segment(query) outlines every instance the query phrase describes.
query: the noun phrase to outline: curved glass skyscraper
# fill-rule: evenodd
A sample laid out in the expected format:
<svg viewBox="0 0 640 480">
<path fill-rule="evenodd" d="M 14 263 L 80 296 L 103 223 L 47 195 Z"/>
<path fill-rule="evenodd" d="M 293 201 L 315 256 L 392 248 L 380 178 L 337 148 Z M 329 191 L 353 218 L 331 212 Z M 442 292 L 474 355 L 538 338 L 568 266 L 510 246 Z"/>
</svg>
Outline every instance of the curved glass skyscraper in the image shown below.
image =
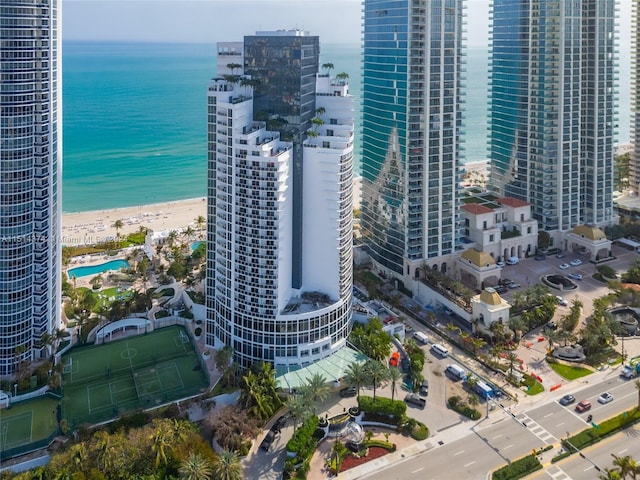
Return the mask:
<svg viewBox="0 0 640 480">
<path fill-rule="evenodd" d="M 420 277 L 420 270 L 426 266 L 445 272 L 450 265 L 460 237 L 459 218 L 459 170 L 463 157 L 464 22 L 465 2 L 461 0 L 364 0 L 363 82 L 362 95 L 363 125 L 361 226 L 368 251 L 378 267 L 405 281 Z"/>
<path fill-rule="evenodd" d="M 60 306 L 60 206 L 59 187 L 61 179 L 61 63 L 60 13 L 59 0 L 3 0 L 0 4 L 0 375 L 12 375 L 19 362 L 33 360 L 47 354 L 41 338 L 58 327 Z"/>
<path fill-rule="evenodd" d="M 612 204 L 614 141 L 616 118 L 616 57 L 616 0 L 492 0 L 492 20 L 490 136 L 491 185 L 499 194 L 516 197 L 529 202 L 541 229 L 549 231 L 566 231 L 580 224 L 607 225 L 613 220 Z"/>
</svg>

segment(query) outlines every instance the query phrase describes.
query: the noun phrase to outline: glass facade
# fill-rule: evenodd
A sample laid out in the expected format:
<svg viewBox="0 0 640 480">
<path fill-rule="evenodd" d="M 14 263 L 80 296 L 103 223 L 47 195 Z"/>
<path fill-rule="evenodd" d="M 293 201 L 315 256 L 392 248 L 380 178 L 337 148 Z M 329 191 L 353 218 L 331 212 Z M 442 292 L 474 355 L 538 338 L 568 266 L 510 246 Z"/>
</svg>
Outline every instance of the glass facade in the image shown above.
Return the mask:
<svg viewBox="0 0 640 480">
<path fill-rule="evenodd" d="M 458 212 L 459 194 L 459 169 L 463 158 L 464 22 L 464 2 L 460 0 L 364 0 L 363 80 L 362 203 L 361 223 L 364 241 L 373 260 L 379 265 L 401 276 L 412 275 L 424 260 L 453 254 L 460 239 Z"/>
<path fill-rule="evenodd" d="M 244 37 L 244 72 L 254 80 L 254 115 L 257 120 L 270 120 L 269 128 L 279 131 L 284 140 L 294 142 L 292 171 L 294 207 L 293 228 L 294 239 L 292 247 L 292 279 L 294 287 L 299 288 L 302 283 L 302 244 L 303 176 L 302 143 L 311 125 L 311 120 L 315 114 L 315 85 L 319 61 L 319 37 L 305 35 L 289 36 L 257 35 Z"/>
<path fill-rule="evenodd" d="M 58 1 L 22 1 L 3 0 L 0 4 L 1 41 L 0 46 L 0 322 L 0 376 L 13 374 L 19 362 L 33 360 L 47 354 L 41 337 L 58 327 L 60 303 L 60 248 L 58 240 L 60 229 L 59 192 L 60 172 L 59 139 L 61 108 L 58 95 L 61 90 L 60 61 L 60 40 L 58 34 Z"/>
<path fill-rule="evenodd" d="M 492 26 L 490 135 L 491 187 L 501 194 L 522 199 L 531 204 L 533 214 L 542 229 L 550 231 L 566 230 L 581 224 L 607 225 L 612 219 L 613 151 L 615 108 L 615 0 L 589 1 L 494 0 L 492 4 L 493 18 Z"/>
</svg>

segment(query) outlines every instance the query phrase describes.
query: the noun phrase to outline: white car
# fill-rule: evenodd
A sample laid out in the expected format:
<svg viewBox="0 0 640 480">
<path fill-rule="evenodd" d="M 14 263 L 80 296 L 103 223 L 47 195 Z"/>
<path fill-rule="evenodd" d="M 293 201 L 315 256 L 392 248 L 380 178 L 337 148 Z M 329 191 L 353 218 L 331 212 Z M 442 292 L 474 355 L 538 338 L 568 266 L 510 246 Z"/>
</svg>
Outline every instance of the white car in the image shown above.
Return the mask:
<svg viewBox="0 0 640 480">
<path fill-rule="evenodd" d="M 499 262 L 496 262 L 496 265 L 500 268 L 506 267 L 505 266 L 505 262 L 501 261 L 497 261 Z"/>
<path fill-rule="evenodd" d="M 565 263 L 558 265 L 559 268 L 565 270 L 563 269 L 568 269 L 569 267 L 569 265 Z"/>
<path fill-rule="evenodd" d="M 570 265 L 574 266 L 578 266 L 582 264 L 582 261 L 579 259 L 575 259 L 570 261 Z"/>
<path fill-rule="evenodd" d="M 583 278 L 583 276 L 581 274 L 577 273 L 571 273 L 567 275 L 567 277 L 576 280 L 582 280 Z"/>
<path fill-rule="evenodd" d="M 566 299 L 565 299 L 561 296 L 556 296 L 557 300 L 559 305 L 564 306 L 568 306 L 568 303 Z"/>
<path fill-rule="evenodd" d="M 609 392 L 605 392 L 598 397 L 598 402 L 602 404 L 606 404 L 612 402 L 614 398 L 612 394 Z"/>
</svg>

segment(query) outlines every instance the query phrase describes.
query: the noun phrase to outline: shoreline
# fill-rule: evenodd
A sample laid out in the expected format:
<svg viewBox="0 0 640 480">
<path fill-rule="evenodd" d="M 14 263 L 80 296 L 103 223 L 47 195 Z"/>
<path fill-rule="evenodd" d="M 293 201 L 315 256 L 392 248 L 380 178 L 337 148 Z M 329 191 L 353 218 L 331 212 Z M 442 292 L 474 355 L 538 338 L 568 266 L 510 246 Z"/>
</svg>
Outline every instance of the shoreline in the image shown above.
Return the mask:
<svg viewBox="0 0 640 480">
<path fill-rule="evenodd" d="M 166 202 L 81 212 L 63 213 L 61 218 L 62 230 L 61 243 L 66 246 L 92 245 L 115 239 L 118 233 L 122 237 L 138 231 L 142 228 L 147 228 L 157 232 L 161 231 L 174 230 L 180 231 L 189 227 L 198 231 L 197 217 L 204 217 L 205 223 L 200 227 L 206 231 L 207 205 L 206 197 L 197 197 L 193 198 Z M 361 177 L 355 177 L 353 183 L 354 209 L 359 209 Z M 117 232 L 114 225 L 117 220 L 122 221 L 122 226 Z"/>
</svg>

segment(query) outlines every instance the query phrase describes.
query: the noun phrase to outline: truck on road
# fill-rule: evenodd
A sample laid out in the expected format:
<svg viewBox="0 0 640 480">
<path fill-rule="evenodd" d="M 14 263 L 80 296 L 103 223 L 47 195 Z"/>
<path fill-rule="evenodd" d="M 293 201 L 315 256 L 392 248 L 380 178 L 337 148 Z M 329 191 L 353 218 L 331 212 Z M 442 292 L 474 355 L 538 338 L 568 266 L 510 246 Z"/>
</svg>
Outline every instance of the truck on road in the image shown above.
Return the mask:
<svg viewBox="0 0 640 480">
<path fill-rule="evenodd" d="M 621 372 L 621 377 L 625 378 L 626 379 L 631 379 L 640 376 L 640 363 L 638 363 L 634 365 L 633 364 L 627 365 L 624 366 Z"/>
</svg>

